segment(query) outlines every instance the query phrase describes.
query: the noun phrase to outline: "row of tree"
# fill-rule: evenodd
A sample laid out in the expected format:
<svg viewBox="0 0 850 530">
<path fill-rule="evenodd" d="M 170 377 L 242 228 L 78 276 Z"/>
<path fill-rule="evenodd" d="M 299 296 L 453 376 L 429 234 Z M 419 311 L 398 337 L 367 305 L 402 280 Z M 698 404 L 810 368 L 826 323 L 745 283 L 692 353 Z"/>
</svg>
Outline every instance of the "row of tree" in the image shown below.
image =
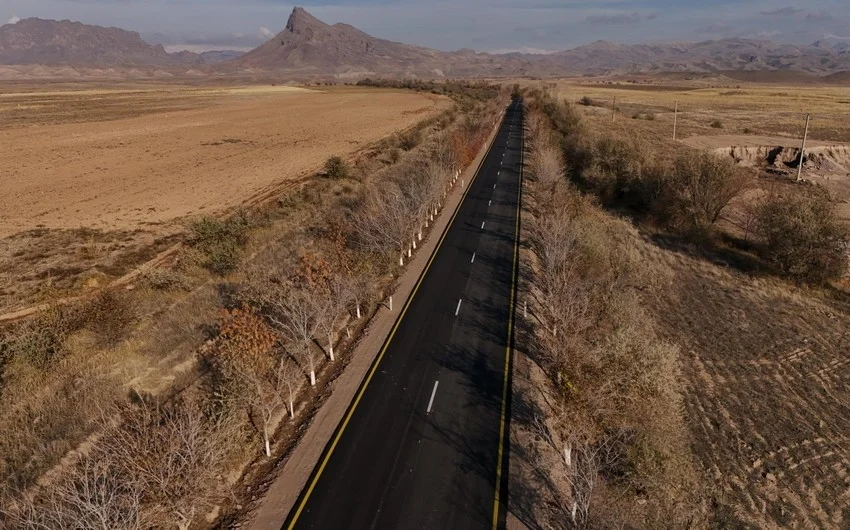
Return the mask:
<svg viewBox="0 0 850 530">
<path fill-rule="evenodd" d="M 560 152 L 568 158 L 570 176 L 600 197 L 604 203 L 627 208 L 637 217 L 646 219 L 673 232 L 689 236 L 693 241 L 708 246 L 715 234 L 717 223 L 737 200 L 746 220 L 747 239 L 751 228 L 756 238 L 757 248 L 764 262 L 779 272 L 798 281 L 824 283 L 839 279 L 847 273 L 850 232 L 837 217 L 832 198 L 825 188 L 808 186 L 776 185 L 760 191 L 755 171 L 737 166 L 733 160 L 675 143 L 663 150 L 652 142 L 635 134 L 590 130 L 574 106 L 542 92 L 536 92 L 535 107 L 543 120 L 557 132 L 558 138 L 549 148 Z M 747 190 L 755 200 L 742 198 Z"/>
<path fill-rule="evenodd" d="M 198 353 L 206 372 L 201 385 L 188 389 L 175 403 L 141 399 L 109 414 L 91 448 L 54 479 L 19 496 L 17 501 L 0 509 L 0 523 L 9 522 L 24 528 L 95 528 L 126 529 L 194 525 L 228 492 L 228 474 L 261 453 L 270 457 L 275 430 L 285 416 L 294 417 L 310 388 L 318 383 L 322 366 L 340 359 L 339 342 L 364 328 L 365 320 L 422 241 L 446 201 L 446 194 L 460 183 L 460 169 L 469 162 L 468 152 L 479 150 L 494 122 L 499 102 L 493 100 L 473 111 L 475 118 L 442 132 L 434 132 L 398 161 L 362 182 L 344 177 L 336 181 L 317 179 L 315 186 L 321 193 L 313 204 L 318 208 L 264 251 L 254 253 L 250 262 L 236 263 L 225 290 L 236 295 L 219 317 L 216 336 Z M 220 231 L 210 231 L 209 239 L 215 242 Z"/>
<path fill-rule="evenodd" d="M 529 348 L 549 378 L 551 400 L 531 424 L 538 443 L 531 449 L 542 476 L 552 477 L 551 484 L 567 484 L 565 489 L 551 493 L 560 509 L 552 517 L 558 527 L 584 528 L 634 524 L 645 517 L 628 513 L 637 496 L 646 502 L 646 510 L 671 517 L 664 523 L 676 527 L 688 514 L 669 512 L 669 492 L 675 491 L 690 474 L 686 448 L 679 437 L 683 431 L 679 408 L 675 348 L 659 339 L 643 312 L 640 294 L 650 272 L 645 265 L 628 246 L 638 239 L 628 225 L 605 215 L 567 181 L 565 169 L 568 165 L 546 117 L 538 110 L 529 110 L 527 121 L 530 143 L 528 198 L 533 217 L 527 224 L 534 257 L 531 269 L 532 316 L 535 330 Z"/>
</svg>

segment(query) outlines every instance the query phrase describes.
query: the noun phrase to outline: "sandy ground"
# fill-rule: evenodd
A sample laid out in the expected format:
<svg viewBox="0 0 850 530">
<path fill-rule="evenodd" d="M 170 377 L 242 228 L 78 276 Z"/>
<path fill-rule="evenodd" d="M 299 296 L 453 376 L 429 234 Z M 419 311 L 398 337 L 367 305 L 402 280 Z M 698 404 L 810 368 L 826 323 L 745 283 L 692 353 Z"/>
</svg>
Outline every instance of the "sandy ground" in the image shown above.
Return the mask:
<svg viewBox="0 0 850 530">
<path fill-rule="evenodd" d="M 801 141 L 793 138 L 770 136 L 744 135 L 699 135 L 689 137 L 682 140 L 681 142 L 694 148 L 707 149 L 717 149 L 735 146 L 742 147 L 760 147 L 764 146 L 775 147 L 800 148 Z M 846 145 L 839 142 L 835 142 L 819 140 L 807 141 L 807 147 L 828 146 Z"/>
<path fill-rule="evenodd" d="M 412 125 L 449 104 L 446 99 L 406 92 L 355 90 L 309 91 L 280 87 L 236 89 L 176 89 L 68 91 L 6 95 L 0 99 L 0 117 L 10 117 L 0 129 L 0 158 L 5 162 L 0 177 L 0 237 L 35 228 L 93 228 L 103 230 L 121 230 L 161 224 L 184 216 L 211 213 L 236 205 L 274 185 L 317 168 L 329 155 L 351 153 L 381 138 Z"/>
</svg>

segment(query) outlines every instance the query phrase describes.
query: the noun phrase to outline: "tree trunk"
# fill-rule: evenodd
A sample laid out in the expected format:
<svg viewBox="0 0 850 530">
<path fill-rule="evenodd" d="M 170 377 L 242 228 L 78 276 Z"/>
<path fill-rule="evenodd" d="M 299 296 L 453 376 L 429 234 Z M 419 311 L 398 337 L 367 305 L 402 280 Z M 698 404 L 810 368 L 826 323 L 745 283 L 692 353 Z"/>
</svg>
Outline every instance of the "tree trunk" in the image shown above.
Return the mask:
<svg viewBox="0 0 850 530">
<path fill-rule="evenodd" d="M 404 253 L 403 250 L 399 259 L 399 265 L 402 266 L 404 265 Z"/>
<path fill-rule="evenodd" d="M 335 360 L 334 355 L 333 335 L 331 331 L 330 333 L 329 331 L 328 336 L 329 356 L 331 361 L 333 362 Z"/>
<path fill-rule="evenodd" d="M 311 368 L 310 375 L 311 386 L 315 386 L 316 385 L 316 381 L 315 370 Z"/>
<path fill-rule="evenodd" d="M 264 420 L 263 431 L 264 441 L 265 453 L 266 457 L 271 457 L 270 445 L 270 441 L 268 431 L 268 420 Z"/>
<path fill-rule="evenodd" d="M 294 413 L 294 401 L 292 396 L 290 393 L 289 406 L 290 417 L 294 419 L 295 414 Z"/>
<path fill-rule="evenodd" d="M 356 318 L 359 319 L 361 318 L 361 305 L 359 299 L 356 303 Z"/>
</svg>

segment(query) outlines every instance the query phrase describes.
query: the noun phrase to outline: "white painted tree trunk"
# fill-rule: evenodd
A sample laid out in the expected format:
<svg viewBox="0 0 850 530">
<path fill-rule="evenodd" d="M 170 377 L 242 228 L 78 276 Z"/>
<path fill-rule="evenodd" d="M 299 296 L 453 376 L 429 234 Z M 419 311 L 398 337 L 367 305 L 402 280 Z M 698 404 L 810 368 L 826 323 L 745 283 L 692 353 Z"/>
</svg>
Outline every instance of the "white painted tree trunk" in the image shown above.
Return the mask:
<svg viewBox="0 0 850 530">
<path fill-rule="evenodd" d="M 311 368 L 310 375 L 311 386 L 315 386 L 316 385 L 316 381 L 315 370 Z"/>
<path fill-rule="evenodd" d="M 571 465 L 571 452 L 572 448 L 570 443 L 565 443 L 564 452 L 564 459 L 566 466 L 570 467 Z"/>
<path fill-rule="evenodd" d="M 423 231 L 421 225 L 417 233 L 417 239 L 418 241 L 422 241 Z M 414 249 L 416 243 L 414 241 Z"/>
<path fill-rule="evenodd" d="M 361 305 L 359 301 L 357 301 L 356 304 L 356 318 L 359 319 L 361 318 Z"/>
<path fill-rule="evenodd" d="M 399 260 L 399 265 L 402 266 L 404 265 L 404 252 L 402 252 L 400 257 Z"/>
<path fill-rule="evenodd" d="M 335 360 L 334 353 L 333 337 L 331 332 L 329 332 L 328 335 L 328 346 L 330 361 L 332 362 Z"/>
<path fill-rule="evenodd" d="M 265 454 L 267 458 L 271 456 L 270 446 L 270 442 L 268 430 L 268 420 L 264 420 L 263 432 L 264 440 Z"/>
<path fill-rule="evenodd" d="M 295 415 L 294 410 L 294 401 L 292 396 L 290 393 L 289 406 L 290 418 L 294 418 Z"/>
<path fill-rule="evenodd" d="M 346 332 L 347 338 L 351 339 L 351 332 L 349 327 L 346 327 Z"/>
</svg>

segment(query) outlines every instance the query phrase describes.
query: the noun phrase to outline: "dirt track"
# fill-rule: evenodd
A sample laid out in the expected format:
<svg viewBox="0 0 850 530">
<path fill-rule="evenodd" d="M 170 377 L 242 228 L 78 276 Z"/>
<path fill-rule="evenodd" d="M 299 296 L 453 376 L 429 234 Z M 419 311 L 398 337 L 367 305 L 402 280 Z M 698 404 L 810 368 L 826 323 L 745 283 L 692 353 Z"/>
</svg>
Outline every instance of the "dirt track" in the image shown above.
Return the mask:
<svg viewBox="0 0 850 530">
<path fill-rule="evenodd" d="M 6 96 L 0 100 L 0 116 L 15 117 L 12 127 L 0 128 L 0 159 L 4 160 L 0 198 L 0 237 L 39 227 L 60 228 L 130 229 L 160 224 L 188 215 L 205 214 L 233 206 L 280 181 L 293 178 L 320 165 L 329 155 L 349 153 L 425 118 L 449 103 L 435 96 L 401 92 L 351 89 L 327 91 L 286 90 L 270 88 L 263 90 L 158 90 L 125 92 L 91 91 Z M 76 106 L 82 110 L 95 109 L 96 121 L 78 122 L 72 109 Z M 21 120 L 22 107 L 34 125 Z"/>
</svg>

